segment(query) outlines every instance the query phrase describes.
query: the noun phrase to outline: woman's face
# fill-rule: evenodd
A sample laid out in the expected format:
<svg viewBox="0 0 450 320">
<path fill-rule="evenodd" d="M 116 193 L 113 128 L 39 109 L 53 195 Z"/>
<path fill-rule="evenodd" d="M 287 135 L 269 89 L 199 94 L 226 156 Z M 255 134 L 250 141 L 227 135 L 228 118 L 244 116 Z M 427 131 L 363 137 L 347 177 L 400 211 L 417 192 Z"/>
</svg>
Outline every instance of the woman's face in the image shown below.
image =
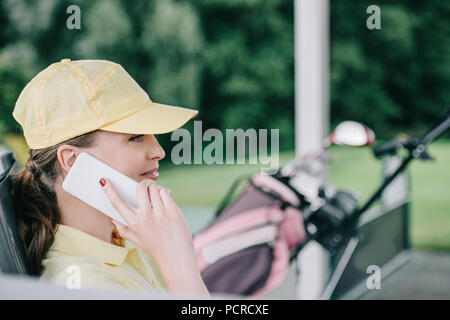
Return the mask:
<svg viewBox="0 0 450 320">
<path fill-rule="evenodd" d="M 165 157 L 164 151 L 154 136 L 150 134 L 142 135 L 110 132 L 101 130 L 101 132 L 97 137 L 95 146 L 87 149 L 88 152 L 102 161 L 138 182 L 147 179 L 157 180 L 158 176 L 158 172 L 150 175 L 143 175 L 151 170 L 158 168 L 158 161 Z"/>
</svg>

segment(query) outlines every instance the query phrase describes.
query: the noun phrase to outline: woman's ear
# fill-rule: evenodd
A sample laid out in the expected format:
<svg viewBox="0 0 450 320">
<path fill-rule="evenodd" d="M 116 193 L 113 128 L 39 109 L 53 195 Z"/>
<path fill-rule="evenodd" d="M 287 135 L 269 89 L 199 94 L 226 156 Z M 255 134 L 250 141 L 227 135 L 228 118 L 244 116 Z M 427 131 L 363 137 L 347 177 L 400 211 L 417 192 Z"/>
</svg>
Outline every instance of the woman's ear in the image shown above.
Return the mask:
<svg viewBox="0 0 450 320">
<path fill-rule="evenodd" d="M 68 173 L 75 161 L 77 157 L 81 152 L 82 151 L 78 148 L 74 146 L 68 145 L 63 145 L 58 148 L 57 152 L 57 156 L 60 166 L 66 174 L 67 173 Z"/>
</svg>

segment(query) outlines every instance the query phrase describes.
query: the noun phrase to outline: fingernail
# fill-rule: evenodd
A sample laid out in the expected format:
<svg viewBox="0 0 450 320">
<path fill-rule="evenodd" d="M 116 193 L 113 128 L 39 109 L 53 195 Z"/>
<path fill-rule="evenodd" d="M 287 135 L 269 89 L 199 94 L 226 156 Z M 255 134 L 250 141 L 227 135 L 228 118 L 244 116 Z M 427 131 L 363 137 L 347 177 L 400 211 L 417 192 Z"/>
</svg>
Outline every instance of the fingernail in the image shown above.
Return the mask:
<svg viewBox="0 0 450 320">
<path fill-rule="evenodd" d="M 99 181 L 100 184 L 103 188 L 105 186 L 106 182 L 107 181 L 103 178 L 102 177 Z"/>
</svg>

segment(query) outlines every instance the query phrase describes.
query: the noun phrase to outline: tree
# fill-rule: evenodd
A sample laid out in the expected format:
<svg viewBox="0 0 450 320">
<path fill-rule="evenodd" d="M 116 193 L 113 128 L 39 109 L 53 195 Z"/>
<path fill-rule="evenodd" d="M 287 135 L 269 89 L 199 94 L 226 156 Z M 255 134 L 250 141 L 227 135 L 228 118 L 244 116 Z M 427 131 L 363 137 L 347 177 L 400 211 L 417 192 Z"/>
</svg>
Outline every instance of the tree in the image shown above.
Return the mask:
<svg viewBox="0 0 450 320">
<path fill-rule="evenodd" d="M 11 115 L 14 107 L 14 102 L 25 85 L 35 74 L 49 65 L 64 58 L 79 59 L 107 59 L 121 64 L 149 95 L 153 101 L 198 109 L 202 66 L 199 56 L 203 43 L 197 15 L 190 4 L 167 0 L 147 1 L 101 0 L 96 1 L 82 0 L 75 2 L 81 8 L 81 30 L 71 30 L 67 28 L 66 21 L 69 16 L 65 10 L 74 2 L 66 0 L 60 1 L 44 0 L 31 3 L 25 0 L 13 0 L 2 3 L 0 15 L 10 17 L 7 28 L 15 35 L 7 37 L 8 43 L 1 48 L 0 75 L 10 77 L 2 79 L 0 90 L 0 101 L 5 119 L 4 124 L 5 130 L 12 130 L 17 126 Z M 170 137 L 163 135 L 160 142 L 165 145 Z"/>
<path fill-rule="evenodd" d="M 242 0 L 226 1 L 212 0 L 206 1 L 194 0 L 193 3 L 200 15 L 202 27 L 206 41 L 203 56 L 204 70 L 202 88 L 201 113 L 206 127 L 229 128 L 254 128 L 280 128 L 280 149 L 292 149 L 294 144 L 294 79 L 293 2 L 277 0 Z"/>
</svg>

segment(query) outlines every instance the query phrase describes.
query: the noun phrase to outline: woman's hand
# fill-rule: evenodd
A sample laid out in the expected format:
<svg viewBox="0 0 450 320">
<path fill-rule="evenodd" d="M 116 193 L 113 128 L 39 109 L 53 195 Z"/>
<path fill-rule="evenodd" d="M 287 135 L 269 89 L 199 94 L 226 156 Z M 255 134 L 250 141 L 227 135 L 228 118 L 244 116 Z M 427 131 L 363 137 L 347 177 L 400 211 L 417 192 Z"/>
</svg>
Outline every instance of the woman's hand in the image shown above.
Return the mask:
<svg viewBox="0 0 450 320">
<path fill-rule="evenodd" d="M 202 279 L 198 268 L 197 257 L 193 244 L 192 237 L 182 213 L 180 209 L 173 199 L 170 191 L 157 185 L 153 180 L 147 179 L 140 182 L 137 187 L 138 208 L 134 208 L 121 198 L 110 181 L 105 178 L 106 183 L 103 187 L 111 203 L 128 225 L 128 227 L 116 221 L 112 220 L 121 237 L 130 241 L 141 248 L 156 260 L 166 281 L 169 290 L 173 292 L 203 295 L 210 295 Z"/>
</svg>

